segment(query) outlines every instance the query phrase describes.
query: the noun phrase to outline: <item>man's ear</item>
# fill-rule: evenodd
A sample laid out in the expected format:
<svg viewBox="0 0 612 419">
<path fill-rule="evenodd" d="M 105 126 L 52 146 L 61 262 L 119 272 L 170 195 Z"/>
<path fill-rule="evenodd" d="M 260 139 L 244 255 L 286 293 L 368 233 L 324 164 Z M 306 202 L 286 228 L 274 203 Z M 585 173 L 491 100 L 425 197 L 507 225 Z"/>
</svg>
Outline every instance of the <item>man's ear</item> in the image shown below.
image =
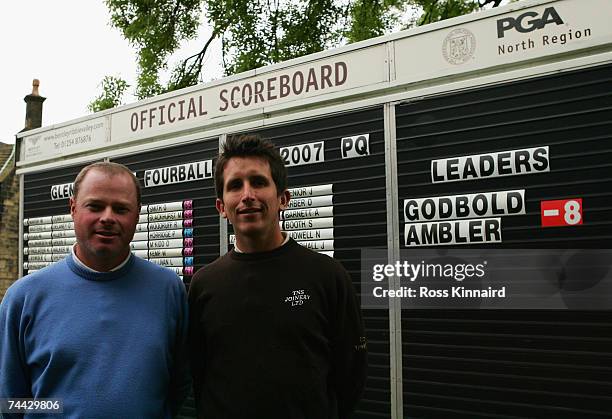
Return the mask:
<svg viewBox="0 0 612 419">
<path fill-rule="evenodd" d="M 76 208 L 76 201 L 73 196 L 69 198 L 69 203 L 70 213 L 73 218 Z"/>
<path fill-rule="evenodd" d="M 221 199 L 217 198 L 216 201 L 216 208 L 219 213 L 223 218 L 227 218 L 227 214 L 226 214 L 223 201 Z"/>
<path fill-rule="evenodd" d="M 287 209 L 291 196 L 289 191 L 287 190 L 286 190 L 281 194 L 280 199 L 280 209 L 283 210 Z"/>
</svg>

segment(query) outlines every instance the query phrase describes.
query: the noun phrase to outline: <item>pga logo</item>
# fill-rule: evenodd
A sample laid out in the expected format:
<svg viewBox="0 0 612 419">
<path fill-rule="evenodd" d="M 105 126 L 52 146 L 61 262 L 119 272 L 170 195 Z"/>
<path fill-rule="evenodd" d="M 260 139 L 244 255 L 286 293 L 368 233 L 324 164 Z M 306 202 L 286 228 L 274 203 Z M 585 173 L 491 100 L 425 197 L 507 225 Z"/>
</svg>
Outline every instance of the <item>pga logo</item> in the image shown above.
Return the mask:
<svg viewBox="0 0 612 419">
<path fill-rule="evenodd" d="M 497 26 L 498 38 L 503 38 L 507 30 L 514 29 L 521 33 L 526 33 L 543 28 L 548 24 L 554 23 L 558 25 L 565 23 L 553 7 L 548 7 L 543 11 L 541 18 L 538 13 L 534 11 L 528 11 L 518 16 L 517 18 L 509 17 L 497 20 Z"/>
</svg>

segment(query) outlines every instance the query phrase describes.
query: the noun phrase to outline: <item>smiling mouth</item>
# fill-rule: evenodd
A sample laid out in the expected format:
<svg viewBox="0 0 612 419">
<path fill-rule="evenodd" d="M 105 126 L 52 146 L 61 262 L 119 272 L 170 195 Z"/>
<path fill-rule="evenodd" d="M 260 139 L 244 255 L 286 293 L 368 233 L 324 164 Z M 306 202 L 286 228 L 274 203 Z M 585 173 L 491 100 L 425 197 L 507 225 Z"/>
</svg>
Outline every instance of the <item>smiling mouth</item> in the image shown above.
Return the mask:
<svg viewBox="0 0 612 419">
<path fill-rule="evenodd" d="M 105 237 L 113 237 L 118 235 L 118 233 L 109 231 L 96 231 L 95 233 L 98 235 Z"/>
<path fill-rule="evenodd" d="M 239 210 L 237 212 L 238 215 L 247 215 L 259 213 L 263 211 L 261 208 L 247 208 Z"/>
</svg>

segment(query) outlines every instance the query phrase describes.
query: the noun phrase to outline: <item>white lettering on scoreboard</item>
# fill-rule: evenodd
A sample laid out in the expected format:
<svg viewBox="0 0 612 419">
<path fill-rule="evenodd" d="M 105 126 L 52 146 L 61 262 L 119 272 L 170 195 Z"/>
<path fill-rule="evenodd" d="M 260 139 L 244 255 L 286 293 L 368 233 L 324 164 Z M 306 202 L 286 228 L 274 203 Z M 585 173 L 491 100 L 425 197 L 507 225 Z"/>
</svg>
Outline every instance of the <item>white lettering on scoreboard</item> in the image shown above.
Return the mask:
<svg viewBox="0 0 612 419">
<path fill-rule="evenodd" d="M 516 175 L 523 175 L 550 171 L 549 152 L 549 146 L 542 146 L 533 148 L 513 150 L 483 154 L 432 160 L 431 165 L 431 175 L 433 183 L 451 182 L 460 181 Z"/>
<path fill-rule="evenodd" d="M 419 223 L 411 223 L 405 224 L 404 231 L 405 247 L 466 244 L 481 243 L 496 243 L 502 241 L 501 228 L 501 218 L 484 218 L 480 219 Z"/>
<path fill-rule="evenodd" d="M 146 170 L 144 174 L 144 183 L 145 187 L 152 187 L 178 183 L 188 182 L 212 178 L 212 160 L 204 160 L 185 164 Z"/>
<path fill-rule="evenodd" d="M 310 164 L 324 162 L 324 141 L 317 142 L 285 147 L 279 149 L 280 154 L 287 167 Z"/>
<path fill-rule="evenodd" d="M 511 191 L 487 192 L 472 194 L 409 199 L 404 199 L 404 218 L 405 222 L 432 221 L 448 219 L 488 217 L 504 215 L 525 215 L 525 190 L 513 190 Z"/>
</svg>

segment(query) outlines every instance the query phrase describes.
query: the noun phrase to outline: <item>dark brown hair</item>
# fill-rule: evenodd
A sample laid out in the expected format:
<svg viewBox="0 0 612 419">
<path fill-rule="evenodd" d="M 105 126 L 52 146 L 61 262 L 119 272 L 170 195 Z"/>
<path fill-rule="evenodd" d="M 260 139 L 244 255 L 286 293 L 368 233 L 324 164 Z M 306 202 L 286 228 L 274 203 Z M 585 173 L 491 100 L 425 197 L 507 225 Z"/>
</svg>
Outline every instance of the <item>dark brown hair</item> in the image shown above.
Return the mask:
<svg viewBox="0 0 612 419">
<path fill-rule="evenodd" d="M 277 191 L 278 197 L 287 189 L 287 171 L 284 163 L 278 151 L 270 141 L 263 139 L 256 135 L 241 135 L 229 137 L 223 145 L 222 150 L 217 159 L 215 166 L 215 171 L 214 175 L 216 194 L 219 199 L 223 199 L 223 191 L 224 183 L 223 172 L 226 165 L 231 158 L 238 157 L 246 158 L 251 157 L 256 157 L 261 158 L 268 162 Z"/>
</svg>

